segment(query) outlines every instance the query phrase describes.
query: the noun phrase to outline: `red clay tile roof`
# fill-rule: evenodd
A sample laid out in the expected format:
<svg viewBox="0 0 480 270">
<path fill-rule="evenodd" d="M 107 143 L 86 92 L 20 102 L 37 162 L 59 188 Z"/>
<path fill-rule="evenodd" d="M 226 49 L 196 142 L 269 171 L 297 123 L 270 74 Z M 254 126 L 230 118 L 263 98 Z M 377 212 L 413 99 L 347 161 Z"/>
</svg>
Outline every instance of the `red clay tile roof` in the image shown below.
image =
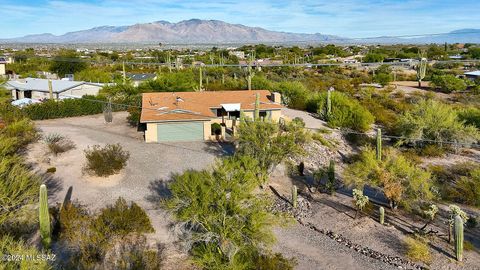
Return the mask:
<svg viewBox="0 0 480 270">
<path fill-rule="evenodd" d="M 210 108 L 221 108 L 221 104 L 234 103 L 241 103 L 241 110 L 254 110 L 256 92 L 260 94 L 260 109 L 280 109 L 284 106 L 272 102 L 269 98 L 271 93 L 267 90 L 233 90 L 231 91 L 215 91 L 193 92 L 166 92 L 144 93 L 142 96 L 142 110 L 140 122 L 151 122 L 191 120 L 208 120 L 212 118 L 217 118 L 216 114 Z"/>
</svg>

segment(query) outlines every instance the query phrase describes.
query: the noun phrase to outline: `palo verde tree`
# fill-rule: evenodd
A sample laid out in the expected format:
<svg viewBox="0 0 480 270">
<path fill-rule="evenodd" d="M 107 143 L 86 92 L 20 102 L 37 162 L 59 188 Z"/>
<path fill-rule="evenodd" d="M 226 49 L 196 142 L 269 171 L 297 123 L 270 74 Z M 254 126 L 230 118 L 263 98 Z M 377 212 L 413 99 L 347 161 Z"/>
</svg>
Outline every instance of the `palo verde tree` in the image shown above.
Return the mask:
<svg viewBox="0 0 480 270">
<path fill-rule="evenodd" d="M 406 138 L 401 142 L 408 143 L 413 143 L 416 145 L 423 146 L 428 145 L 423 141 L 430 141 L 439 144 L 456 141 L 462 144 L 470 144 L 476 142 L 480 137 L 478 130 L 474 126 L 466 125 L 460 121 L 456 111 L 450 105 L 432 100 L 421 100 L 410 110 L 406 112 L 399 118 L 398 127 L 402 136 Z"/>
<path fill-rule="evenodd" d="M 290 155 L 302 154 L 303 150 L 302 146 L 310 139 L 304 128 L 303 123 L 297 120 L 281 124 L 268 120 L 251 120 L 244 116 L 240 124 L 238 131 L 238 145 L 237 154 L 250 156 L 258 160 L 260 168 L 267 174 L 277 165 Z"/>
<path fill-rule="evenodd" d="M 183 233 L 184 243 L 189 250 L 194 260 L 202 269 L 257 269 L 258 259 L 266 252 L 266 248 L 275 240 L 269 226 L 276 224 L 276 218 L 266 210 L 268 202 L 264 196 L 252 193 L 260 181 L 257 176 L 261 168 L 258 167 L 259 163 L 251 157 L 238 155 L 218 161 L 211 170 L 193 171 L 187 171 L 182 174 L 174 175 L 174 179 L 169 186 L 172 195 L 162 205 L 172 213 Z M 278 269 L 292 269 L 286 264 Z"/>
<path fill-rule="evenodd" d="M 377 160 L 375 150 L 367 147 L 359 156 L 358 161 L 348 166 L 344 173 L 344 180 L 347 185 L 361 189 L 366 185 L 376 188 L 382 191 L 385 197 L 389 200 L 391 208 L 394 209 L 400 204 L 404 206 L 407 210 L 413 208 L 419 201 L 427 201 L 433 199 L 434 195 L 431 190 L 432 186 L 430 179 L 430 173 L 415 165 L 397 151 L 393 149 L 387 149 L 384 153 L 383 160 Z"/>
</svg>

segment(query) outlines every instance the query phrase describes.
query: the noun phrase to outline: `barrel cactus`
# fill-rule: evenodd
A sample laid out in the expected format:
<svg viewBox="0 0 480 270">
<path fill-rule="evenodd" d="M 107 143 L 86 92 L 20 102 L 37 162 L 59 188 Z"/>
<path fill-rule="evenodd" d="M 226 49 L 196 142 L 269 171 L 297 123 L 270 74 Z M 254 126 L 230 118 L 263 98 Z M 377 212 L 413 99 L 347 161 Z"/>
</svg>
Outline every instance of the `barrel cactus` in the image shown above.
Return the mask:
<svg viewBox="0 0 480 270">
<path fill-rule="evenodd" d="M 48 202 L 47 189 L 46 187 L 43 183 L 40 187 L 39 208 L 39 216 L 40 230 L 40 234 L 42 241 L 42 243 L 45 248 L 49 248 L 51 243 L 51 235 L 50 218 L 48 206 Z"/>
<path fill-rule="evenodd" d="M 463 257 L 463 252 L 464 230 L 463 225 L 464 223 L 462 219 L 458 214 L 455 218 L 454 224 L 455 230 L 454 229 L 455 237 L 455 249 L 456 257 L 458 261 L 462 261 Z"/>
</svg>

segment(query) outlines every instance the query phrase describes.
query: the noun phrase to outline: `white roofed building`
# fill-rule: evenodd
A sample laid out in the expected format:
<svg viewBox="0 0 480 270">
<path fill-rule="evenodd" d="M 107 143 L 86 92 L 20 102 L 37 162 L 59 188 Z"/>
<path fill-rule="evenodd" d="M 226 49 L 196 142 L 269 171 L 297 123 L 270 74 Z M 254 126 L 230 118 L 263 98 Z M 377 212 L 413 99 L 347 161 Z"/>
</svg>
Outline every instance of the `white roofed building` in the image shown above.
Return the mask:
<svg viewBox="0 0 480 270">
<path fill-rule="evenodd" d="M 50 97 L 50 91 L 49 84 L 47 79 L 27 78 L 24 80 L 11 80 L 6 83 L 6 88 L 11 90 L 13 100 L 17 100 L 27 98 L 36 100 L 49 99 Z M 81 81 L 55 80 L 51 80 L 52 84 L 52 94 L 54 99 L 73 98 L 79 98 L 85 95 L 97 95 L 103 86 L 103 84 L 85 82 Z"/>
</svg>

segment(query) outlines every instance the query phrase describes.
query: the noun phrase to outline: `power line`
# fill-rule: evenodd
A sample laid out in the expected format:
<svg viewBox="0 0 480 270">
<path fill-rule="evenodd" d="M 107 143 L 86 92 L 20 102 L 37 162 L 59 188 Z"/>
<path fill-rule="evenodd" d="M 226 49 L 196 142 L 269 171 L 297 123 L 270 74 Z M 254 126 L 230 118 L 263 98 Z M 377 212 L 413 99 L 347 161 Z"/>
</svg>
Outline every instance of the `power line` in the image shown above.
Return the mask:
<svg viewBox="0 0 480 270">
<path fill-rule="evenodd" d="M 420 139 L 410 138 L 403 136 L 384 135 L 382 134 L 381 138 L 390 139 L 395 139 L 408 141 L 417 142 L 425 142 L 439 144 L 448 144 L 458 146 L 462 146 L 466 147 L 466 146 L 474 148 L 480 148 L 480 144 L 470 143 L 465 143 L 454 141 L 442 141 L 427 139 Z M 363 135 L 367 136 L 371 136 L 371 134 L 359 132 L 351 131 L 347 131 L 343 130 L 342 133 L 347 134 Z"/>
<path fill-rule="evenodd" d="M 237 67 L 244 68 L 249 66 L 254 68 L 261 67 L 259 68 L 278 67 L 302 67 L 307 68 L 314 67 L 337 66 L 375 66 L 379 65 L 402 66 L 410 66 L 418 61 L 417 59 L 412 59 L 412 60 L 400 62 L 368 62 L 346 63 L 313 63 L 291 64 L 263 64 L 255 63 L 251 64 L 247 63 L 237 64 L 202 64 L 201 67 Z M 123 64 L 130 65 L 140 65 L 166 67 L 172 66 L 172 64 L 160 62 L 150 62 L 124 61 L 120 62 L 114 61 L 113 62 L 109 61 L 87 60 L 75 58 L 55 58 L 33 57 L 29 57 L 32 58 L 45 59 L 49 61 L 77 63 L 84 63 L 108 65 L 119 65 Z M 461 63 L 480 63 L 480 59 L 469 59 L 467 60 L 455 59 L 449 60 L 431 60 L 427 61 L 428 64 Z M 181 64 L 182 67 L 186 67 L 195 68 L 200 66 L 193 64 Z"/>
</svg>

